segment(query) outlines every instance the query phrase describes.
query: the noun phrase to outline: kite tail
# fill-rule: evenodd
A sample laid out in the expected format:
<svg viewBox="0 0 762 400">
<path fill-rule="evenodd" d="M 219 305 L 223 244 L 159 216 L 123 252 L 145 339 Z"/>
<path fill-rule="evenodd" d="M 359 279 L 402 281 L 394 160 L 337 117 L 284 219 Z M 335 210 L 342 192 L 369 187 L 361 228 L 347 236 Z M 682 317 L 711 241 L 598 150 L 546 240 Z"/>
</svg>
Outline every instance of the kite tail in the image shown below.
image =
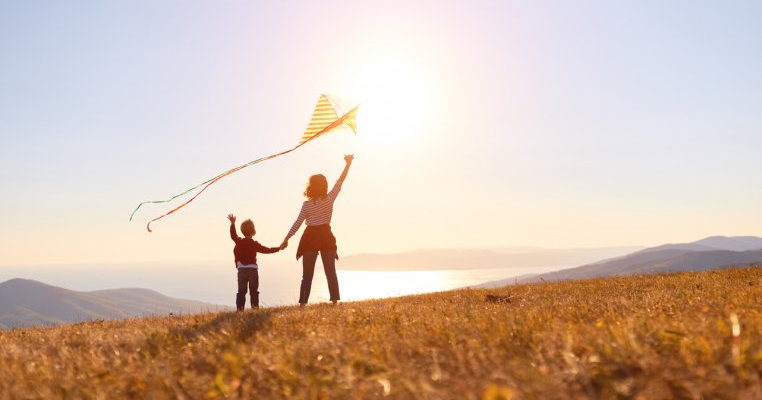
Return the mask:
<svg viewBox="0 0 762 400">
<path fill-rule="evenodd" d="M 183 195 L 199 187 L 204 186 L 199 192 L 189 199 L 175 208 L 164 214 L 151 220 L 147 224 L 147 228 L 148 232 L 152 232 L 150 227 L 151 223 L 167 216 L 181 209 L 190 203 L 201 194 L 210 186 L 223 178 L 251 165 L 277 157 L 286 154 L 295 150 L 303 144 L 299 144 L 293 148 L 279 153 L 257 159 L 232 169 L 190 189 L 187 190 L 180 194 L 173 196 L 170 200 L 156 201 L 149 201 L 141 203 L 138 207 L 143 204 L 150 203 L 161 203 L 166 202 Z"/>
<path fill-rule="evenodd" d="M 235 168 L 213 179 L 206 184 L 201 190 L 188 200 L 183 203 L 177 207 L 162 215 L 158 217 L 153 219 L 147 223 L 147 228 L 148 232 L 152 232 L 150 227 L 151 223 L 171 214 L 180 209 L 184 207 L 191 202 L 208 188 L 212 184 L 226 176 L 240 169 L 241 168 Z M 183 194 L 196 188 L 201 185 L 187 191 L 183 193 Z M 181 196 L 179 195 L 173 197 L 174 198 Z"/>
<path fill-rule="evenodd" d="M 164 214 L 151 220 L 147 224 L 147 228 L 148 232 L 152 232 L 150 227 L 151 223 L 163 218 L 181 209 L 190 203 L 214 183 L 231 174 L 251 165 L 277 157 L 291 152 L 329 131 L 345 123 L 348 124 L 355 132 L 355 114 L 358 108 L 357 105 L 347 113 L 326 126 L 322 126 L 320 130 L 314 133 L 305 134 L 299 144 L 288 150 L 275 154 L 257 159 L 227 171 L 211 179 L 206 181 L 168 199 L 142 202 L 135 209 L 130 217 L 130 221 L 143 204 L 154 203 L 165 203 L 171 201 L 203 186 L 204 187 L 189 199 L 175 208 Z"/>
<path fill-rule="evenodd" d="M 132 221 L 134 216 L 141 207 L 145 204 L 155 204 L 166 203 L 171 201 L 179 197 L 181 197 L 190 192 L 217 179 L 220 175 L 215 177 L 208 180 L 181 193 L 164 200 L 160 200 L 146 201 L 140 203 L 134 210 L 130 216 L 129 220 Z"/>
</svg>

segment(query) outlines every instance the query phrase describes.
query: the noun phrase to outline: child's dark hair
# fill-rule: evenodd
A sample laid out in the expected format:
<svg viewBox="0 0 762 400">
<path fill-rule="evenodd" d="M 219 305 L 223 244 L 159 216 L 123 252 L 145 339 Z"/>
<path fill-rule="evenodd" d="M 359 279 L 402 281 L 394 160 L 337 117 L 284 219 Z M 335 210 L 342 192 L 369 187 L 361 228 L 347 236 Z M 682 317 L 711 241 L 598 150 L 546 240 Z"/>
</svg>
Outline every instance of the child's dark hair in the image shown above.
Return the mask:
<svg viewBox="0 0 762 400">
<path fill-rule="evenodd" d="M 251 219 L 247 219 L 241 223 L 241 229 L 240 227 L 242 234 L 246 237 L 252 237 L 256 233 L 254 224 L 252 220 Z"/>
<path fill-rule="evenodd" d="M 304 192 L 304 196 L 309 200 L 313 200 L 325 197 L 327 194 L 327 186 L 328 188 L 327 180 L 325 176 L 321 174 L 317 174 L 310 177 L 306 188 Z"/>
</svg>

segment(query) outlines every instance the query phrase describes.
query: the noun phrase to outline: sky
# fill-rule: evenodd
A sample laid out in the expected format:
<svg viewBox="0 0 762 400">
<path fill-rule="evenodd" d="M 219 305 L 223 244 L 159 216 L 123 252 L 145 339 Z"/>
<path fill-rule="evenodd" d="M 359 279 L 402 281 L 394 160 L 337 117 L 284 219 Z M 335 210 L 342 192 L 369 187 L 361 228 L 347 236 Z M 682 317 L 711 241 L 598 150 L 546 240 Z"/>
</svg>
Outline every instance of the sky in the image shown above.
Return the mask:
<svg viewBox="0 0 762 400">
<path fill-rule="evenodd" d="M 416 249 L 533 246 L 556 248 L 650 245 L 697 240 L 710 235 L 762 235 L 762 160 L 762 3 L 755 1 L 335 1 L 181 1 L 7 1 L 0 9 L 0 266 L 107 264 L 151 264 L 230 260 L 227 213 L 255 220 L 257 240 L 268 246 L 278 246 L 298 214 L 307 176 L 322 172 L 333 183 L 343 168 L 342 154 L 355 154 L 355 161 L 335 206 L 332 225 L 342 254 L 402 252 Z M 361 101 L 357 134 L 327 135 L 288 155 L 245 169 L 216 184 L 185 209 L 152 225 L 154 233 L 146 233 L 145 222 L 171 209 L 168 205 L 145 205 L 130 223 L 131 210 L 141 201 L 167 198 L 239 164 L 292 147 L 299 140 L 321 92 Z M 296 239 L 288 250 L 272 257 L 292 263 Z"/>
</svg>

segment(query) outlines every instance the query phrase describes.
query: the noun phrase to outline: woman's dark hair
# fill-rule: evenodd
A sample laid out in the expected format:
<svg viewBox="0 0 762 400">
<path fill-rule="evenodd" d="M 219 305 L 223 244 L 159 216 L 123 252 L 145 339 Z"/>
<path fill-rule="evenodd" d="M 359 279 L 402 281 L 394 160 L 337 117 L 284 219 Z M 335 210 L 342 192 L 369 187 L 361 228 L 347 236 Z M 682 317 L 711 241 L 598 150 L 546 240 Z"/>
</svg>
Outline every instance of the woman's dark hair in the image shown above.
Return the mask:
<svg viewBox="0 0 762 400">
<path fill-rule="evenodd" d="M 310 176 L 308 183 L 304 192 L 304 196 L 309 200 L 313 200 L 325 197 L 327 194 L 327 186 L 328 188 L 327 180 L 325 176 L 321 174 L 318 174 Z"/>
</svg>

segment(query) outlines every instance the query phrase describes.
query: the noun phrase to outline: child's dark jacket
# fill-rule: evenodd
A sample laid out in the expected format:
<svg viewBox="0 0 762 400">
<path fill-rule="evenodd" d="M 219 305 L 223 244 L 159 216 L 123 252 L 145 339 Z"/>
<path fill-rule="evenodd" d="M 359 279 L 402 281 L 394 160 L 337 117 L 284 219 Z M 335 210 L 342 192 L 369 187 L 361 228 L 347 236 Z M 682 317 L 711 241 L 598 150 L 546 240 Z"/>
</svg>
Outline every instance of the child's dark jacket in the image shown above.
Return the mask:
<svg viewBox="0 0 762 400">
<path fill-rule="evenodd" d="M 235 261 L 244 265 L 257 264 L 257 253 L 261 253 L 268 254 L 280 251 L 279 247 L 268 248 L 250 238 L 242 238 L 237 235 L 235 225 L 231 224 L 230 227 L 230 234 L 231 238 L 236 244 L 234 249 Z"/>
</svg>

